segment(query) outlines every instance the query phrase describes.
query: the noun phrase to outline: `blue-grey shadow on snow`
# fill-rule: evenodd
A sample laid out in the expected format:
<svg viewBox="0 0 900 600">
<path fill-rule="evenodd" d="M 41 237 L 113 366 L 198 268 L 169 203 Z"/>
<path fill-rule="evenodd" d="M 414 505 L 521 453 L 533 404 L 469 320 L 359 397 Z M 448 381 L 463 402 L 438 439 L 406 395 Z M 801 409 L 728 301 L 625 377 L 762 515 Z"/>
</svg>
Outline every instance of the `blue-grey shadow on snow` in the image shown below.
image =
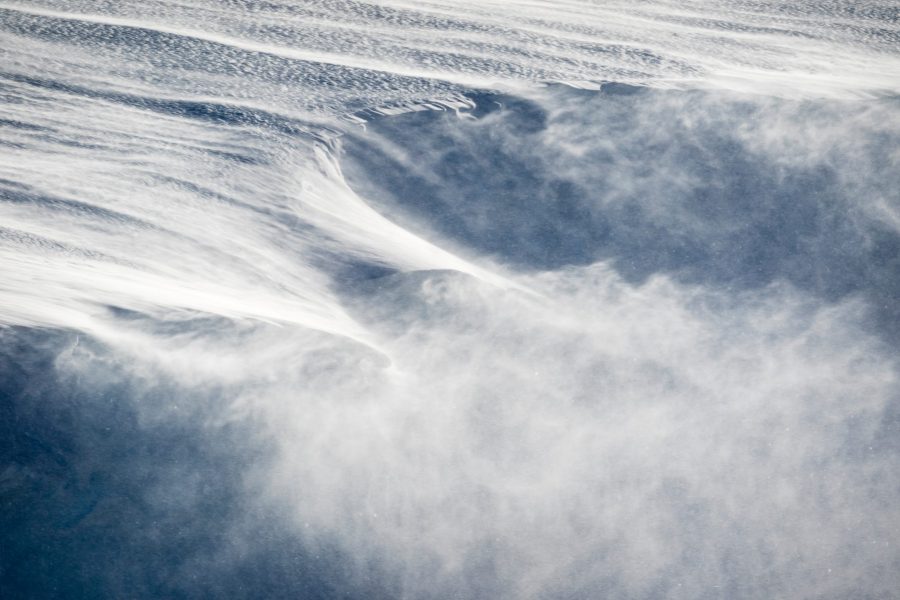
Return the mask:
<svg viewBox="0 0 900 600">
<path fill-rule="evenodd" d="M 451 112 L 426 111 L 380 118 L 344 138 L 342 167 L 352 186 L 391 218 L 416 231 L 436 235 L 454 248 L 486 255 L 521 270 L 544 270 L 608 260 L 628 281 L 639 282 L 658 272 L 682 281 L 736 289 L 759 288 L 781 279 L 830 301 L 858 293 L 870 300 L 880 325 L 900 334 L 900 238 L 891 227 L 860 215 L 873 197 L 896 197 L 900 176 L 890 163 L 890 151 L 900 143 L 897 133 L 848 130 L 848 136 L 858 136 L 853 161 L 866 165 L 864 171 L 799 143 L 799 153 L 766 142 L 771 131 L 790 141 L 784 123 L 825 122 L 872 107 L 862 103 L 778 101 L 704 92 L 665 91 L 606 84 L 600 92 L 553 88 L 541 103 L 504 95 L 472 94 L 477 107 L 463 119 Z M 871 101 L 886 107 L 896 99 Z"/>
<path fill-rule="evenodd" d="M 193 389 L 161 380 L 150 382 L 131 373 L 121 357 L 86 337 L 67 332 L 18 328 L 0 329 L 0 597 L 5 599 L 156 598 L 301 598 L 317 599 L 391 597 L 381 586 L 389 581 L 374 570 L 364 582 L 337 545 L 303 540 L 280 512 L 264 509 L 248 495 L 245 476 L 269 460 L 272 450 L 250 422 L 210 425 L 228 389 Z M 58 361 L 75 351 L 87 361 L 77 370 L 59 370 Z M 141 414 L 176 405 L 187 409 L 170 418 L 144 418 Z"/>
</svg>

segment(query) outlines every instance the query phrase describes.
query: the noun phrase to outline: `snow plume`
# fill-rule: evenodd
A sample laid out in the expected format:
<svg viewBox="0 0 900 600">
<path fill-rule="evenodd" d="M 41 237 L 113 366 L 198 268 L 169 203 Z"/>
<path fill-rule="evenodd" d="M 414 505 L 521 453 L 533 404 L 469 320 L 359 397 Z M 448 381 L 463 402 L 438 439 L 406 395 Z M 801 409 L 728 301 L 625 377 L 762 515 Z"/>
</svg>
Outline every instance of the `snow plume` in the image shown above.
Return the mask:
<svg viewBox="0 0 900 600">
<path fill-rule="evenodd" d="M 900 590 L 900 426 L 898 369 L 900 234 L 896 22 L 890 3 L 700 3 L 483 2 L 129 3 L 3 3 L 0 123 L 0 489 L 0 593 L 3 597 L 580 598 L 881 598 Z"/>
</svg>

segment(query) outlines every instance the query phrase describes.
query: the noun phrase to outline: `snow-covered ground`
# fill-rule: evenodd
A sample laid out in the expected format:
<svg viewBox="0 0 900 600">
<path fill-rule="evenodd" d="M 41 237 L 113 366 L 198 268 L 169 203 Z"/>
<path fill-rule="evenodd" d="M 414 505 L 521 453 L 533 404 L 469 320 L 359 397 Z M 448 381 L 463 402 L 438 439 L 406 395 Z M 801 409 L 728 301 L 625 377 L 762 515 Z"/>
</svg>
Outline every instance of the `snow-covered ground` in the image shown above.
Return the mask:
<svg viewBox="0 0 900 600">
<path fill-rule="evenodd" d="M 900 344 L 900 11 L 893 2 L 601 2 L 584 0 L 487 2 L 96 1 L 0 2 L 0 583 L 1 597 L 575 598 L 890 598 L 900 587 Z"/>
</svg>

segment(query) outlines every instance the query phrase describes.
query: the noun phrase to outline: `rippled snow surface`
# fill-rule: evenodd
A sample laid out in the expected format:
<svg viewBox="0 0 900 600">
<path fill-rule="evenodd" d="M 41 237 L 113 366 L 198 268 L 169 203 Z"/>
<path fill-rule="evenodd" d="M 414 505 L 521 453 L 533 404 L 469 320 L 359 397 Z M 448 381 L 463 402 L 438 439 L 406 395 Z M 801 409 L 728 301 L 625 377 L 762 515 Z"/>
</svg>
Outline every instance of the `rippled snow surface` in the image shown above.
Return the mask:
<svg viewBox="0 0 900 600">
<path fill-rule="evenodd" d="M 900 10 L 895 2 L 497 0 L 457 1 L 0 1 L 0 598 L 29 598 L 891 599 L 900 591 Z"/>
</svg>

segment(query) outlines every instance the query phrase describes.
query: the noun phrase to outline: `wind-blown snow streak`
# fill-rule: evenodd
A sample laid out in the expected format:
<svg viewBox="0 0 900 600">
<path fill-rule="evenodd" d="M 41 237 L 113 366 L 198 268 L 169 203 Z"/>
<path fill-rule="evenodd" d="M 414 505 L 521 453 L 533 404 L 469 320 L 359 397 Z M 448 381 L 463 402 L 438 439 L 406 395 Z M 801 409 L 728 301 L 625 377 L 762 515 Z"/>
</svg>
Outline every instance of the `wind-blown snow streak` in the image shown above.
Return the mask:
<svg viewBox="0 0 900 600">
<path fill-rule="evenodd" d="M 888 597 L 900 588 L 900 462 L 896 331 L 900 334 L 900 108 L 900 17 L 894 2 L 655 2 L 529 1 L 453 2 L 53 1 L 0 3 L 0 386 L 1 496 L 10 509 L 0 554 L 0 596 L 205 597 L 663 598 Z"/>
<path fill-rule="evenodd" d="M 728 3 L 679 5 L 635 3 L 391 3 L 316 2 L 303 4 L 46 2 L 3 4 L 4 140 L 8 152 L 2 175 L 20 202 L 4 205 L 4 240 L 10 269 L 53 284 L 53 293 L 11 277 L 4 293 L 4 320 L 14 323 L 67 322 L 32 314 L 55 302 L 63 312 L 85 299 L 125 306 L 135 301 L 313 324 L 330 331 L 349 331 L 345 316 L 316 284 L 304 260 L 295 261 L 293 274 L 267 249 L 275 277 L 256 258 L 234 256 L 259 245 L 259 239 L 239 241 L 246 210 L 268 213 L 266 237 L 284 231 L 286 217 L 323 227 L 329 237 L 354 239 L 353 250 L 392 265 L 399 258 L 417 268 L 473 268 L 392 228 L 317 166 L 332 162 L 307 151 L 315 138 L 326 134 L 309 123 L 336 126 L 335 118 L 371 108 L 435 102 L 464 107 L 463 87 L 520 87 L 527 81 L 595 82 L 612 80 L 654 85 L 721 85 L 812 96 L 894 92 L 900 79 L 896 9 L 891 3 L 868 4 L 865 10 L 835 4 L 830 7 Z M 284 290 L 243 310 L 235 298 L 249 277 Z M 189 248 L 197 214 L 214 220 L 205 230 L 204 249 Z M 78 273 L 88 260 L 105 265 L 88 278 Z M 218 270 L 226 264 L 238 270 L 245 271 L 229 283 Z M 110 237 L 78 230 L 71 219 L 87 227 L 105 227 Z M 32 213 L 35 198 L 53 198 L 41 207 L 42 219 Z M 133 251 L 154 253 L 155 269 Z M 182 256 L 178 268 L 165 259 L 166 252 Z M 136 231 L 144 237 L 137 250 L 129 241 Z M 90 279 L 91 292 L 77 291 L 78 282 Z M 362 243 L 372 226 L 382 232 Z M 323 192 L 330 208 L 319 209 Z M 231 257 L 209 260 L 216 251 Z M 211 262 L 220 266 L 199 275 Z M 106 289 L 108 297 L 90 297 Z"/>
</svg>

